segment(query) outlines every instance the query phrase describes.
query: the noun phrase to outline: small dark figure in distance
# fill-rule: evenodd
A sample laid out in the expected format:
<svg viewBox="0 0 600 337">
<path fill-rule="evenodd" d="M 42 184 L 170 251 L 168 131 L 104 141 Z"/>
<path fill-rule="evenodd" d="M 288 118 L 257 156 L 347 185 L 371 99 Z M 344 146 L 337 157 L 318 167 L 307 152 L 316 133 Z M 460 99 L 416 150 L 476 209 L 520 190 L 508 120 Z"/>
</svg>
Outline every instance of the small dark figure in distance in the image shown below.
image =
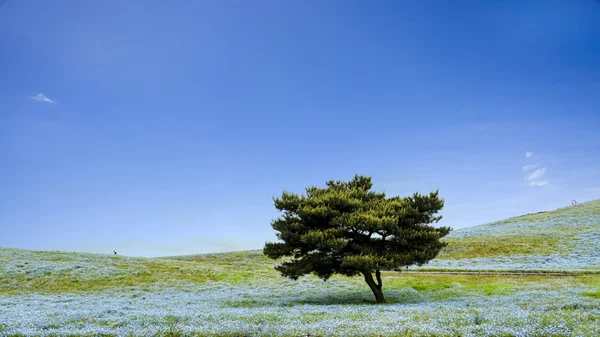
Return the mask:
<svg viewBox="0 0 600 337">
<path fill-rule="evenodd" d="M 117 255 L 117 252 L 113 250 L 114 254 Z"/>
</svg>

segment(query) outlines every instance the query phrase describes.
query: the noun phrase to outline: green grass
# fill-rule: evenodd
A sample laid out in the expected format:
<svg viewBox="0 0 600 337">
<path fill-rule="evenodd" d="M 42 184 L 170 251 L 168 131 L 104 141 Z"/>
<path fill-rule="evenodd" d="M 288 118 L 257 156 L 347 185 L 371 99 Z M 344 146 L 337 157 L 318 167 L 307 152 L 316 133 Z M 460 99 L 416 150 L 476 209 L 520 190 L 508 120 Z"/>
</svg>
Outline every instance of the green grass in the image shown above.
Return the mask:
<svg viewBox="0 0 600 337">
<path fill-rule="evenodd" d="M 566 207 L 553 211 L 539 212 L 511 218 L 498 222 L 499 224 L 504 223 L 508 223 L 516 221 L 529 222 L 544 222 L 560 218 L 580 217 L 590 215 L 600 215 L 600 199 L 588 202 L 582 203 L 574 207 Z"/>
<path fill-rule="evenodd" d="M 136 287 L 149 287 L 159 284 L 201 284 L 219 282 L 231 284 L 243 283 L 251 279 L 277 276 L 272 267 L 273 262 L 257 251 L 214 254 L 158 259 L 130 258 L 116 256 L 95 254 L 63 253 L 40 251 L 26 251 L 14 249 L 0 249 L 0 263 L 11 263 L 16 266 L 24 267 L 30 264 L 54 265 L 58 263 L 76 264 L 82 261 L 86 261 L 101 269 L 105 267 L 119 270 L 121 272 L 104 275 L 77 273 L 78 269 L 62 271 L 47 271 L 37 275 L 30 275 L 22 273 L 3 273 L 0 268 L 0 295 L 9 295 L 29 293 L 52 294 L 85 292 Z"/>
<path fill-rule="evenodd" d="M 561 243 L 567 239 L 563 236 L 543 234 L 544 235 L 518 235 L 498 237 L 490 236 L 476 236 L 461 238 L 449 238 L 443 240 L 449 244 L 438 256 L 441 259 L 446 259 L 448 260 L 481 257 L 492 257 L 518 255 L 525 255 L 536 254 L 547 255 L 564 252 L 565 250 Z"/>
<path fill-rule="evenodd" d="M 600 291 L 596 291 L 594 292 L 583 292 L 583 295 L 586 296 L 597 299 L 600 299 Z"/>
<path fill-rule="evenodd" d="M 274 262 L 257 251 L 239 252 L 153 259 L 133 259 L 99 255 L 104 263 L 108 262 L 127 272 L 117 275 L 75 277 L 70 272 L 58 273 L 51 273 L 35 276 L 12 274 L 4 275 L 0 280 L 0 295 L 13 295 L 30 293 L 43 294 L 58 294 L 94 292 L 113 289 L 149 289 L 157 285 L 183 286 L 188 285 L 204 285 L 214 283 L 237 285 L 255 281 L 270 282 L 277 282 L 282 278 L 273 268 Z M 498 294 L 511 292 L 533 284 L 556 287 L 568 282 L 586 279 L 578 276 L 555 278 L 542 275 L 536 276 L 498 275 L 452 275 L 404 274 L 400 272 L 384 272 L 385 288 L 412 288 L 422 293 L 437 296 L 445 296 L 443 291 L 459 287 L 480 294 Z M 53 253 L 37 251 L 28 254 L 31 263 L 44 263 L 48 261 L 58 261 Z M 347 280 L 342 276 L 334 276 L 333 280 Z M 62 257 L 59 262 L 74 262 Z M 358 278 L 353 281 L 362 284 L 362 280 Z M 77 254 L 73 254 L 72 260 L 77 260 Z M 92 254 L 80 254 L 85 257 Z"/>
</svg>

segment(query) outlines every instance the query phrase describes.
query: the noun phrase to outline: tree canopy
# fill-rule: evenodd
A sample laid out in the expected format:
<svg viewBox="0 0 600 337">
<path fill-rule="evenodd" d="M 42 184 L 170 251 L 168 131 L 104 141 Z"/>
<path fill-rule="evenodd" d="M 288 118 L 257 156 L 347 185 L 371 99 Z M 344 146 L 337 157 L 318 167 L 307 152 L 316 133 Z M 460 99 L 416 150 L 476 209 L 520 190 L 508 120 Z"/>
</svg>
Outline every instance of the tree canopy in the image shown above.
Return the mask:
<svg viewBox="0 0 600 337">
<path fill-rule="evenodd" d="M 274 198 L 275 208 L 283 213 L 280 217 L 272 221 L 271 226 L 277 233 L 278 242 L 266 243 L 263 254 L 273 259 L 286 258 L 282 263 L 275 267 L 282 275 L 293 279 L 312 273 L 325 280 L 335 274 L 350 276 L 362 274 L 375 296 L 378 303 L 386 302 L 382 290 L 381 271 L 398 269 L 405 266 L 421 265 L 434 258 L 445 245 L 440 239 L 449 233 L 451 229 L 447 227 L 435 227 L 430 224 L 438 222 L 441 218 L 437 213 L 444 206 L 444 201 L 438 197 L 438 191 L 425 195 L 416 193 L 409 197 L 386 197 L 385 193 L 379 193 L 371 190 L 373 185 L 371 177 L 357 175 L 350 181 L 328 181 L 325 188 L 309 187 L 305 189 L 305 194 L 300 195 L 284 191 L 280 198 Z M 373 278 L 375 272 L 377 283 Z"/>
</svg>

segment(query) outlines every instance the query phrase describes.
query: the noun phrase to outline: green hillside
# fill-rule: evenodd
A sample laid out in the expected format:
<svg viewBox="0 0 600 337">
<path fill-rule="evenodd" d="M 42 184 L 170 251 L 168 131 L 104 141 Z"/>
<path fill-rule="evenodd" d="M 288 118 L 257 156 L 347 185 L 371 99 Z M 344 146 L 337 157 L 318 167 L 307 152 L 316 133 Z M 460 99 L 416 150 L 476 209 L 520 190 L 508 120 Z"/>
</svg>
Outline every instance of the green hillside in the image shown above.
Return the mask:
<svg viewBox="0 0 600 337">
<path fill-rule="evenodd" d="M 437 258 L 419 269 L 480 270 L 578 271 L 600 271 L 600 200 L 597 200 L 552 211 L 530 214 L 488 224 L 453 231 L 446 239 L 448 245 Z"/>
</svg>

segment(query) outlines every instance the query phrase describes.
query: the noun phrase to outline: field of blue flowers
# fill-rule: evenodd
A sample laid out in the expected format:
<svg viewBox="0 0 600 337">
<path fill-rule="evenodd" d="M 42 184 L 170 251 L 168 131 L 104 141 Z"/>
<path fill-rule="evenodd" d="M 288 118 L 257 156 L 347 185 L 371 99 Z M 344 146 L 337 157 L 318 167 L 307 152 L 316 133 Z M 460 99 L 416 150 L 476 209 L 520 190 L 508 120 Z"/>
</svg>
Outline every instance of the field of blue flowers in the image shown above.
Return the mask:
<svg viewBox="0 0 600 337">
<path fill-rule="evenodd" d="M 438 336 L 600 336 L 600 276 L 543 277 L 522 277 L 472 276 L 424 276 L 411 281 L 409 276 L 387 274 L 384 279 L 388 285 L 387 294 L 391 303 L 386 305 L 372 305 L 371 293 L 359 279 L 336 278 L 326 282 L 308 276 L 296 282 L 280 278 L 248 280 L 246 285 L 232 285 L 220 282 L 200 285 L 156 285 L 80 293 L 10 295 L 0 296 L 0 335 L 44 336 L 49 335 L 91 335 L 142 336 L 213 335 L 228 336 L 313 335 L 342 336 L 365 335 Z"/>
</svg>

